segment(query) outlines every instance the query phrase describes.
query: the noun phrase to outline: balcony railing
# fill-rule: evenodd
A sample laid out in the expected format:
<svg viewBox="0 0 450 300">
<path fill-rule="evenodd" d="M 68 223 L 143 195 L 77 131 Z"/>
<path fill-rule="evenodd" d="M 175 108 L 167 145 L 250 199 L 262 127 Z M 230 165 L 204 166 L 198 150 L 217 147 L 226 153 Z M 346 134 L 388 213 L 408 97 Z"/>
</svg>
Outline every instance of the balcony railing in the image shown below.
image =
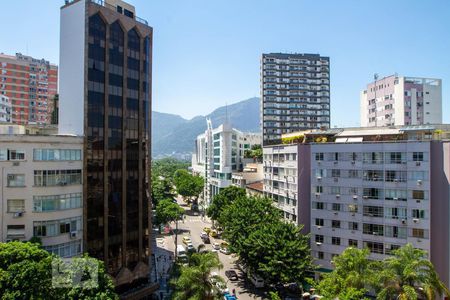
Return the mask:
<svg viewBox="0 0 450 300">
<path fill-rule="evenodd" d="M 105 7 L 117 12 L 117 8 L 114 6 L 105 2 L 104 0 L 88 0 L 89 2 Z M 132 19 L 136 20 L 138 22 L 148 26 L 148 22 L 145 20 L 136 16 L 135 17 L 134 13 Z"/>
</svg>

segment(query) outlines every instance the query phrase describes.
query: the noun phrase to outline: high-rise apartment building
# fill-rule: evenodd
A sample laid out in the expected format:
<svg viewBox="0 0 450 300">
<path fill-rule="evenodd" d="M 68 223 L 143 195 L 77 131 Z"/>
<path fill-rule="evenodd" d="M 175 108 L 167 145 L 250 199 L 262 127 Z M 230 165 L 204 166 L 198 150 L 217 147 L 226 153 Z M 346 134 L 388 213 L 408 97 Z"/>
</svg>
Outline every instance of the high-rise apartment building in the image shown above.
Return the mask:
<svg viewBox="0 0 450 300">
<path fill-rule="evenodd" d="M 84 227 L 85 248 L 89 254 L 104 261 L 107 270 L 113 277 L 119 291 L 139 285 L 149 277 L 151 251 L 150 246 L 151 224 L 149 190 L 149 171 L 152 41 L 153 33 L 147 22 L 137 17 L 133 6 L 121 1 L 75 0 L 66 3 L 61 9 L 60 58 L 59 132 L 84 136 L 83 162 L 85 171 L 83 175 Z"/>
<path fill-rule="evenodd" d="M 0 126 L 0 181 L 2 193 L 0 200 L 0 242 L 17 241 L 27 241 L 36 236 L 41 239 L 43 249 L 63 257 L 69 257 L 83 254 L 83 235 L 82 180 L 83 166 L 82 159 L 83 137 L 52 135 L 31 135 L 25 134 L 25 128 L 21 128 L 23 133 L 17 133 L 16 125 Z"/>
<path fill-rule="evenodd" d="M 12 106 L 10 101 L 9 98 L 3 95 L 0 95 L 0 122 L 3 123 L 11 123 L 12 119 L 11 114 Z"/>
<path fill-rule="evenodd" d="M 205 133 L 198 136 L 195 145 L 195 151 L 192 157 L 192 167 L 194 172 L 205 178 L 205 186 L 204 197 L 206 201 L 205 205 L 209 205 L 214 196 L 220 192 L 220 190 L 232 184 L 232 174 L 244 170 L 245 160 L 245 151 L 251 149 L 253 145 L 261 145 L 261 135 L 254 133 L 244 133 L 231 127 L 230 123 L 225 123 L 214 129 L 210 125 Z"/>
<path fill-rule="evenodd" d="M 281 135 L 305 129 L 316 128 L 329 128 L 330 124 L 330 65 L 329 58 L 314 54 L 295 54 L 271 53 L 262 55 L 261 64 L 261 125 L 264 145 L 281 143 Z"/>
<path fill-rule="evenodd" d="M 58 74 L 58 67 L 43 59 L 38 59 L 18 53 L 14 56 L 6 55 L 2 53 L 0 56 L 0 96 L 4 96 L 8 97 L 11 104 L 11 122 L 18 124 L 26 124 L 30 123 L 39 124 L 50 124 L 53 107 L 53 98 L 57 92 Z"/>
<path fill-rule="evenodd" d="M 405 125 L 438 124 L 442 123 L 442 83 L 440 79 L 409 77 L 404 77 L 395 75 L 391 75 L 368 84 L 366 89 L 361 92 L 360 99 L 360 123 L 362 127 Z"/>
</svg>

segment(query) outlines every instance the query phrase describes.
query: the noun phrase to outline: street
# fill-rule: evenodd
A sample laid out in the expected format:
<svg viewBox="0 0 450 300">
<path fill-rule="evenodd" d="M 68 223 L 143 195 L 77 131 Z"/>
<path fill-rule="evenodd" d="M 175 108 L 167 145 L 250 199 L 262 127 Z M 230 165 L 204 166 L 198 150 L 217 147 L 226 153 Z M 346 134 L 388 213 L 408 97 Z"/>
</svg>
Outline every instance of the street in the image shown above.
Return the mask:
<svg viewBox="0 0 450 300">
<path fill-rule="evenodd" d="M 259 289 L 255 289 L 254 287 L 241 271 L 237 268 L 236 263 L 237 258 L 232 254 L 228 255 L 218 252 L 219 258 L 224 267 L 216 272 L 225 280 L 230 293 L 235 290 L 237 298 L 245 300 L 256 299 L 268 299 L 266 291 Z M 206 216 L 204 219 L 199 215 L 194 215 L 189 208 L 180 197 L 177 200 L 179 205 L 186 210 L 185 219 L 178 222 L 178 244 L 183 245 L 182 240 L 183 236 L 190 236 L 193 245 L 197 249 L 199 245 L 203 243 L 200 235 L 204 227 L 211 227 L 212 223 Z M 173 257 L 175 249 L 175 236 L 171 234 L 157 238 L 157 243 L 155 251 L 155 257 L 160 259 L 156 264 L 158 276 L 166 277 L 165 274 L 171 263 L 169 259 L 169 253 Z M 225 270 L 235 270 L 239 277 L 239 281 L 230 281 L 225 275 Z M 206 250 L 212 250 L 212 243 L 217 242 L 220 244 L 223 240 L 210 237 L 211 243 L 205 244 Z M 175 227 L 173 223 L 171 226 Z"/>
</svg>

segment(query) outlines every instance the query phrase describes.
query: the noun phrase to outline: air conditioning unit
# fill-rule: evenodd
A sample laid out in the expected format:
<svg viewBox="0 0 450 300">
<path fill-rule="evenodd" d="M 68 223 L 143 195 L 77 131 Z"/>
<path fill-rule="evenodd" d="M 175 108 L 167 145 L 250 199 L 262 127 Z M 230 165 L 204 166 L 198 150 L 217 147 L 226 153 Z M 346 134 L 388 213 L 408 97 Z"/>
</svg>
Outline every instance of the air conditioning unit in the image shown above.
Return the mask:
<svg viewBox="0 0 450 300">
<path fill-rule="evenodd" d="M 334 212 L 334 215 L 338 215 L 338 212 Z"/>
<path fill-rule="evenodd" d="M 401 220 L 402 224 L 406 224 L 407 220 L 406 222 L 406 219 L 402 219 L 402 222 Z"/>
<path fill-rule="evenodd" d="M 396 178 L 392 181 L 396 182 L 399 182 L 399 179 Z"/>
<path fill-rule="evenodd" d="M 71 231 L 70 234 L 70 238 L 72 238 L 72 239 L 77 237 L 78 234 L 77 231 Z"/>
<path fill-rule="evenodd" d="M 415 223 L 418 223 L 419 221 L 419 219 L 417 218 L 413 218 L 413 222 Z"/>
<path fill-rule="evenodd" d="M 321 180 L 323 178 L 319 176 L 315 178 L 318 180 Z"/>
<path fill-rule="evenodd" d="M 353 165 L 357 162 L 354 161 L 352 161 L 351 164 Z"/>
<path fill-rule="evenodd" d="M 334 179 L 334 182 L 338 182 L 338 178 L 336 176 Z"/>
<path fill-rule="evenodd" d="M 421 201 L 420 200 L 416 200 L 416 203 L 420 203 Z"/>
<path fill-rule="evenodd" d="M 422 185 L 422 180 L 417 180 L 417 185 Z"/>
<path fill-rule="evenodd" d="M 365 195 L 366 196 L 363 196 L 364 199 L 368 199 L 369 197 Z"/>
<path fill-rule="evenodd" d="M 336 194 L 336 198 L 340 198 L 340 194 Z"/>
<path fill-rule="evenodd" d="M 394 197 L 393 200 L 398 200 L 398 198 L 396 197 Z"/>
<path fill-rule="evenodd" d="M 353 195 L 353 199 L 355 200 L 358 199 L 358 195 Z"/>
<path fill-rule="evenodd" d="M 322 243 L 320 242 L 316 242 L 317 247 L 318 246 L 322 245 Z"/>
<path fill-rule="evenodd" d="M 16 218 L 22 217 L 24 212 L 18 212 L 14 213 L 13 217 Z"/>
<path fill-rule="evenodd" d="M 19 166 L 20 164 L 20 162 L 13 162 L 13 164 L 11 165 L 15 166 Z"/>
<path fill-rule="evenodd" d="M 391 247 L 391 245 L 389 244 L 385 244 L 385 249 L 390 249 Z"/>
<path fill-rule="evenodd" d="M 318 229 L 320 230 L 322 226 L 318 225 L 317 228 Z"/>
<path fill-rule="evenodd" d="M 355 216 L 355 213 L 350 214 L 353 216 Z"/>
<path fill-rule="evenodd" d="M 320 193 L 316 192 L 315 195 L 317 197 L 321 196 L 320 195 Z"/>
<path fill-rule="evenodd" d="M 334 161 L 334 164 L 338 164 L 338 161 Z"/>
</svg>

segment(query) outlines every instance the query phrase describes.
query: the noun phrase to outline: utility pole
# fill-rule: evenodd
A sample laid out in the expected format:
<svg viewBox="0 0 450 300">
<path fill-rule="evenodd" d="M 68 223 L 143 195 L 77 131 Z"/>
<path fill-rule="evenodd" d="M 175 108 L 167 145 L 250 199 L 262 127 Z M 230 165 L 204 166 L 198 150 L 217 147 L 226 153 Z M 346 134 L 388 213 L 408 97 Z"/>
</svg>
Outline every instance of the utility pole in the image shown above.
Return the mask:
<svg viewBox="0 0 450 300">
<path fill-rule="evenodd" d="M 177 244 L 178 246 L 177 242 L 178 228 L 178 219 L 174 222 L 176 223 L 175 232 L 175 248 L 174 259 L 174 263 L 176 262 L 177 258 Z"/>
</svg>

